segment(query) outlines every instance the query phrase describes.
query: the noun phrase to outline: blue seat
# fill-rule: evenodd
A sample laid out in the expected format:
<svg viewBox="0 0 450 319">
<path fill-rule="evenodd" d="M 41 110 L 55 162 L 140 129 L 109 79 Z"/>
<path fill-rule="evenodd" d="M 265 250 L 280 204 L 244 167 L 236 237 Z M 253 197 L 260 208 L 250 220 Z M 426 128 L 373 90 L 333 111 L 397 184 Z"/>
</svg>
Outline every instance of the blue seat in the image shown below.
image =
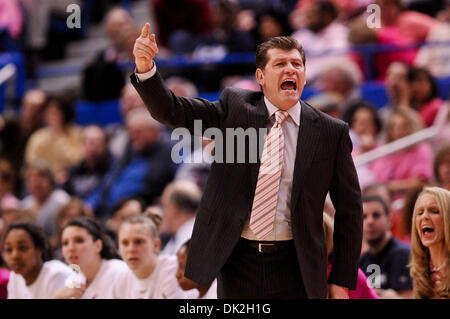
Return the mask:
<svg viewBox="0 0 450 319">
<path fill-rule="evenodd" d="M 120 111 L 119 104 L 119 100 L 113 100 L 101 102 L 97 102 L 85 101 L 81 100 L 76 103 L 76 123 L 80 125 L 84 125 L 95 124 L 102 126 L 115 123 L 122 123 L 122 117 Z"/>
</svg>

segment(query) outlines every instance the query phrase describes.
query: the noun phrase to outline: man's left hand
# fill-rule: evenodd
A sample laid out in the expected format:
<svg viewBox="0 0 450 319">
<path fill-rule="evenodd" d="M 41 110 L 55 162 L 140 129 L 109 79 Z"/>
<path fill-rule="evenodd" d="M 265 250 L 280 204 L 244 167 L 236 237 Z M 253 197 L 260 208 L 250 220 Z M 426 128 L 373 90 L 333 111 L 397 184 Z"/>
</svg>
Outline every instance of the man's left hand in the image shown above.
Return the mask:
<svg viewBox="0 0 450 319">
<path fill-rule="evenodd" d="M 328 287 L 328 299 L 349 299 L 348 288 L 332 284 L 329 284 Z"/>
</svg>

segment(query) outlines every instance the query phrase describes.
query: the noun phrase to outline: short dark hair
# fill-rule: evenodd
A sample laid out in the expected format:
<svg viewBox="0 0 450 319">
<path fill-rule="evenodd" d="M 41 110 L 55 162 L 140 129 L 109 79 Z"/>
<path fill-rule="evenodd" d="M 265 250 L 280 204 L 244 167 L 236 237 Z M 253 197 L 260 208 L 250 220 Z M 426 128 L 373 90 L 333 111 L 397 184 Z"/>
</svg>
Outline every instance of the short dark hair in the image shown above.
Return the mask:
<svg viewBox="0 0 450 319">
<path fill-rule="evenodd" d="M 425 102 L 429 102 L 435 98 L 439 96 L 439 90 L 436 82 L 433 76 L 428 70 L 424 68 L 413 67 L 411 68 L 410 68 L 407 74 L 407 79 L 410 83 L 414 81 L 418 76 L 423 75 L 424 75 L 427 80 L 430 84 L 431 90 Z"/>
<path fill-rule="evenodd" d="M 9 225 L 6 230 L 3 237 L 3 242 L 4 242 L 10 231 L 17 229 L 27 232 L 31 239 L 36 249 L 39 249 L 42 253 L 42 260 L 43 262 L 51 260 L 52 258 L 50 247 L 48 240 L 42 228 L 32 221 L 28 221 L 22 220 Z"/>
<path fill-rule="evenodd" d="M 256 52 L 256 58 L 255 56 L 256 63 L 256 67 L 263 71 L 268 61 L 267 53 L 269 50 L 274 48 L 289 51 L 294 49 L 298 50 L 301 56 L 304 65 L 306 65 L 306 60 L 305 53 L 302 46 L 297 42 L 297 40 L 292 37 L 286 36 L 277 36 L 279 37 L 274 37 L 258 45 Z"/>
<path fill-rule="evenodd" d="M 354 116 L 358 110 L 363 109 L 365 109 L 369 111 L 372 115 L 377 135 L 380 133 L 383 127 L 382 122 L 379 116 L 376 108 L 367 102 L 362 101 L 356 104 L 346 111 L 343 116 L 343 120 L 348 123 L 350 127 L 352 127 L 354 120 Z"/>
<path fill-rule="evenodd" d="M 386 215 L 390 214 L 389 213 L 389 209 L 388 206 L 384 200 L 380 197 L 375 195 L 364 195 L 362 198 L 362 203 L 373 202 L 377 202 L 381 204 L 382 205 Z"/>
<path fill-rule="evenodd" d="M 44 111 L 46 111 L 48 107 L 52 104 L 52 105 L 57 107 L 61 113 L 63 118 L 63 124 L 66 125 L 70 123 L 75 119 L 76 115 L 72 99 L 68 97 L 57 95 L 51 95 L 47 97 L 44 108 Z"/>
<path fill-rule="evenodd" d="M 63 230 L 71 226 L 79 227 L 86 229 L 88 233 L 92 236 L 94 241 L 98 240 L 102 240 L 102 249 L 100 253 L 101 257 L 105 259 L 120 259 L 120 257 L 115 246 L 113 239 L 108 235 L 106 231 L 99 223 L 94 220 L 87 217 L 78 217 L 68 222 L 63 228 Z"/>
</svg>

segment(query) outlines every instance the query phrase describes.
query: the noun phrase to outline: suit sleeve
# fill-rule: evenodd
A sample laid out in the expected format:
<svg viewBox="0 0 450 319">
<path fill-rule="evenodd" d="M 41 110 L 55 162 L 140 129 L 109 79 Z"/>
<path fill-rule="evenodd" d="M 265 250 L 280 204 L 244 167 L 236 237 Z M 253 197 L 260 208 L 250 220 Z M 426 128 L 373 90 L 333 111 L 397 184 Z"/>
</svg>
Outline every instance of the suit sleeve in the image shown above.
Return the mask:
<svg viewBox="0 0 450 319">
<path fill-rule="evenodd" d="M 352 143 L 350 139 L 348 125 L 345 123 L 345 128 L 341 136 L 335 160 L 335 167 L 330 189 L 330 196 L 335 208 L 334 237 L 333 265 L 328 282 L 334 284 L 352 289 L 356 289 L 358 273 L 359 260 L 361 251 L 362 239 L 362 229 L 363 225 L 362 212 L 361 193 L 356 171 L 351 155 L 352 147 Z"/>
<path fill-rule="evenodd" d="M 153 118 L 160 122 L 173 128 L 187 128 L 192 135 L 202 135 L 206 129 L 213 127 L 218 128 L 222 128 L 223 122 L 227 114 L 226 100 L 227 92 L 226 88 L 220 97 L 219 101 L 213 102 L 200 98 L 190 98 L 178 97 L 166 87 L 158 71 L 155 75 L 143 82 L 139 82 L 134 74 L 131 75 L 131 81 L 144 102 Z M 194 131 L 194 120 L 201 120 L 202 132 Z"/>
</svg>

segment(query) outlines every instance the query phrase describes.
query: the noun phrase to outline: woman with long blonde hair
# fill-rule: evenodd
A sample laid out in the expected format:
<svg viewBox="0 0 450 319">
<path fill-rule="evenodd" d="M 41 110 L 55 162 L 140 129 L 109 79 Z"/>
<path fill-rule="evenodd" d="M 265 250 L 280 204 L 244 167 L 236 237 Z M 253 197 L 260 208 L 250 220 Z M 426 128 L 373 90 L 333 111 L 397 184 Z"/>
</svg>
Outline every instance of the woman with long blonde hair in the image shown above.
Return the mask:
<svg viewBox="0 0 450 319">
<path fill-rule="evenodd" d="M 413 286 L 415 298 L 423 299 L 438 298 L 450 299 L 450 192 L 442 188 L 436 187 L 426 187 L 419 195 L 415 204 L 413 213 L 411 247 L 411 276 L 413 279 Z"/>
</svg>

